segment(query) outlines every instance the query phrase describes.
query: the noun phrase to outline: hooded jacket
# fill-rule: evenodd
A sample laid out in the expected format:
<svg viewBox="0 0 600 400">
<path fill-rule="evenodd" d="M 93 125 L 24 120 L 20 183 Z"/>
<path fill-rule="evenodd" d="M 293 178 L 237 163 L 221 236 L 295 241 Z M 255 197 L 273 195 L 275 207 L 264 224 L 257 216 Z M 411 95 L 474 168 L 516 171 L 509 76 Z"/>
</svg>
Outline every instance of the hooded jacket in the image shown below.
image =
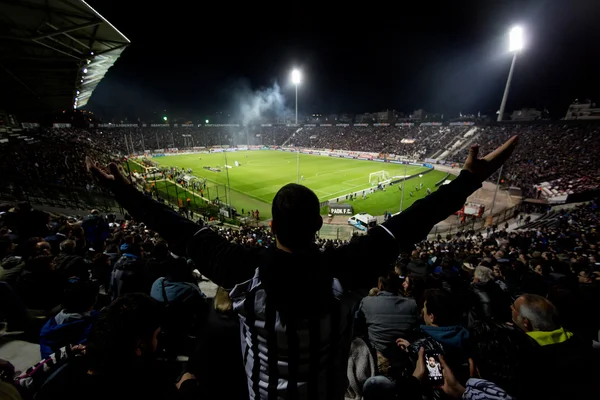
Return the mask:
<svg viewBox="0 0 600 400">
<path fill-rule="evenodd" d="M 60 348 L 68 345 L 72 345 L 84 343 L 87 339 L 91 330 L 92 326 L 99 314 L 97 311 L 93 311 L 84 313 L 68 313 L 63 309 L 56 316 L 48 320 L 40 332 L 40 350 L 42 359 L 46 359 Z"/>
</svg>

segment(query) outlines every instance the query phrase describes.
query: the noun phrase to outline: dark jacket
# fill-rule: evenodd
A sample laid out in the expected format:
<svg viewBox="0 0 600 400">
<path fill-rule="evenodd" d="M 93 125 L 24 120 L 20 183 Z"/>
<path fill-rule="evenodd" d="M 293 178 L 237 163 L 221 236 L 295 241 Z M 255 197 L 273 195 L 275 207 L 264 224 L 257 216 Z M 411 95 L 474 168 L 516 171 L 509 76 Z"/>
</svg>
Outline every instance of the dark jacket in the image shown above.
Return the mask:
<svg viewBox="0 0 600 400">
<path fill-rule="evenodd" d="M 87 340 L 93 324 L 97 318 L 99 313 L 95 311 L 85 315 L 79 314 L 69 314 L 62 310 L 58 315 L 48 320 L 40 332 L 40 346 L 41 358 L 45 359 L 62 347 L 69 345 L 81 344 Z"/>
<path fill-rule="evenodd" d="M 197 334 L 196 348 L 189 360 L 189 371 L 198 377 L 202 377 L 200 384 L 202 394 L 208 399 L 248 399 L 248 388 L 243 362 L 234 362 L 230 360 L 242 360 L 242 353 L 239 345 L 240 329 L 240 323 L 237 314 L 233 312 L 222 313 L 215 310 L 211 301 L 209 310 L 200 330 Z"/>
<path fill-rule="evenodd" d="M 428 268 L 429 268 L 428 264 L 424 261 L 420 259 L 412 259 L 408 265 L 407 264 L 407 268 L 409 272 L 409 274 L 414 274 L 424 279 L 427 277 L 428 273 Z"/>
<path fill-rule="evenodd" d="M 507 293 L 503 291 L 495 281 L 491 280 L 485 283 L 473 283 L 471 286 L 471 306 L 469 314 L 469 327 L 475 322 L 488 318 L 492 318 L 500 322 L 511 321 L 510 308 L 511 301 Z"/>
<path fill-rule="evenodd" d="M 414 299 L 403 297 L 385 291 L 381 291 L 375 296 L 369 296 L 364 298 L 361 302 L 358 313 L 360 318 L 364 318 L 368 331 L 369 341 L 374 348 L 389 358 L 388 347 L 397 348 L 395 341 L 399 338 L 406 338 L 411 331 L 417 326 L 417 319 L 419 311 L 416 303 Z"/>
<path fill-rule="evenodd" d="M 582 399 L 589 398 L 594 393 L 600 393 L 600 386 L 598 380 L 600 373 L 600 361 L 597 354 L 592 352 L 592 342 L 577 335 L 575 335 L 565 342 L 536 347 L 528 358 L 531 362 L 529 384 L 524 387 L 525 394 L 519 397 L 525 399 L 546 399 L 550 400 L 557 399 Z"/>
<path fill-rule="evenodd" d="M 111 276 L 109 291 L 110 296 L 113 300 L 127 293 L 142 292 L 144 291 L 144 265 L 139 256 L 127 253 L 124 253 L 120 259 L 116 263 Z"/>
<path fill-rule="evenodd" d="M 89 280 L 89 272 L 90 264 L 81 256 L 74 254 L 59 253 L 54 260 L 55 272 L 59 273 L 64 280 L 73 277 L 78 277 L 83 280 Z"/>
<path fill-rule="evenodd" d="M 299 342 L 307 339 L 299 337 L 300 324 L 317 333 L 319 320 L 325 310 L 317 297 L 329 290 L 330 296 L 334 275 L 346 291 L 363 288 L 388 271 L 398 256 L 399 249 L 413 245 L 424 239 L 434 225 L 462 207 L 467 197 L 482 185 L 469 171 L 462 171 L 460 176 L 431 195 L 417 201 L 408 209 L 382 224 L 386 228 L 376 227 L 345 246 L 319 251 L 291 254 L 275 249 L 247 248 L 231 243 L 209 228 L 202 228 L 130 186 L 112 186 L 113 190 L 119 202 L 135 220 L 144 222 L 148 228 L 157 232 L 169 243 L 169 247 L 175 254 L 186 255 L 194 261 L 202 274 L 218 285 L 227 288 L 258 279 L 260 286 L 246 285 L 253 290 L 246 293 L 255 296 L 245 305 L 240 306 L 247 311 L 244 341 L 253 355 L 252 359 L 260 362 L 246 364 L 250 386 L 257 396 L 268 398 L 287 393 L 291 396 L 302 395 L 298 398 L 313 398 L 342 399 L 348 383 L 335 381 L 338 372 L 329 369 L 330 365 L 341 364 L 344 375 L 350 346 L 341 349 L 339 341 L 343 338 L 336 329 L 347 324 L 351 315 L 323 316 L 338 324 L 335 330 L 328 328 L 322 331 L 327 335 L 310 347 L 310 354 L 299 354 Z M 286 371 L 290 376 L 278 376 L 280 357 L 274 358 L 279 344 L 272 332 L 272 325 L 263 323 L 264 318 L 279 321 L 278 313 L 289 309 L 294 310 L 282 335 L 288 338 L 291 349 L 287 354 L 296 368 Z M 318 392 L 313 394 L 297 390 L 309 378 L 318 380 Z M 260 315 L 253 312 L 256 306 L 265 306 L 268 313 Z M 268 339 L 259 347 L 258 336 Z M 299 320 L 301 314 L 307 317 L 307 321 Z M 304 370 L 309 376 L 299 375 Z M 340 309 L 332 306 L 333 313 Z M 314 303 L 309 308 L 306 301 Z M 246 292 L 239 290 L 240 295 Z"/>
</svg>

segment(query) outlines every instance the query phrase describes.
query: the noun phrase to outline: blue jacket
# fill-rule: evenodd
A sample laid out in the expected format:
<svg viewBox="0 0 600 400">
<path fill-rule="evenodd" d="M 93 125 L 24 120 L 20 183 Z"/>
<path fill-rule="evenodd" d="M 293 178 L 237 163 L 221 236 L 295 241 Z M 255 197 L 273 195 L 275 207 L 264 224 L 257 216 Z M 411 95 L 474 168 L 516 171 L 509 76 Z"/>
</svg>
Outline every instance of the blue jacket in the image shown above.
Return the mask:
<svg viewBox="0 0 600 400">
<path fill-rule="evenodd" d="M 67 345 L 74 344 L 81 344 L 87 340 L 93 324 L 97 318 L 100 312 L 94 311 L 85 314 L 71 313 L 67 313 L 63 310 L 54 317 L 47 321 L 40 333 L 40 350 L 42 359 L 46 359 L 58 349 Z"/>
</svg>

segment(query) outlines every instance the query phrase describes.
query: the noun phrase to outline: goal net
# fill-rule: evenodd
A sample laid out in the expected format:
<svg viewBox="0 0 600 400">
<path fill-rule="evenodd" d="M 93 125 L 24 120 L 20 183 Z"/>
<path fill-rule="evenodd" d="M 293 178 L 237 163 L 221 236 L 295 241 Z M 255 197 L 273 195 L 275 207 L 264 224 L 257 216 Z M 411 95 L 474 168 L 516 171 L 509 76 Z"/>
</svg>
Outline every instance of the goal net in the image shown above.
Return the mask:
<svg viewBox="0 0 600 400">
<path fill-rule="evenodd" d="M 369 174 L 369 184 L 374 185 L 372 184 L 377 184 L 383 181 L 386 181 L 390 179 L 390 175 L 387 171 L 384 170 L 375 172 Z"/>
</svg>

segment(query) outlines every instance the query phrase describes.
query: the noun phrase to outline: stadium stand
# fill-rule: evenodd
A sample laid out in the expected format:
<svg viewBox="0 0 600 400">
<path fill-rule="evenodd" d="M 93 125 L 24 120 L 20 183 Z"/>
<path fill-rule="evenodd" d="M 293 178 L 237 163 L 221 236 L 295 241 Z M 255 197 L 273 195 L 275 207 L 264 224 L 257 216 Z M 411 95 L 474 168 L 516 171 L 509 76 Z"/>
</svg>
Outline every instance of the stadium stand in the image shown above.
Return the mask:
<svg viewBox="0 0 600 400">
<path fill-rule="evenodd" d="M 6 176 L 1 179 L 12 184 L 36 183 L 47 184 L 56 179 L 48 176 L 55 170 L 69 180 L 69 187 L 88 188 L 94 184 L 79 174 L 69 174 L 70 162 L 80 166 L 87 154 L 104 161 L 126 155 L 142 155 L 146 152 L 183 152 L 223 146 L 237 146 L 300 147 L 312 149 L 362 151 L 378 153 L 386 157 L 425 161 L 432 164 L 460 165 L 460 160 L 465 158 L 470 144 L 481 143 L 482 151 L 487 151 L 517 133 L 521 138 L 521 147 L 503 170 L 502 186 L 514 188 L 527 198 L 538 199 L 551 203 L 564 203 L 570 197 L 582 201 L 591 199 L 600 184 L 600 165 L 593 149 L 600 145 L 597 125 L 514 125 L 476 127 L 470 126 L 308 126 L 298 127 L 274 126 L 241 128 L 237 125 L 186 127 L 167 126 L 163 127 L 113 127 L 109 125 L 87 129 L 65 128 L 31 128 L 18 140 L 12 139 L 0 144 L 11 156 L 0 161 L 5 166 L 16 165 L 17 176 Z M 55 157 L 59 144 L 72 143 L 62 159 Z M 37 168 L 33 159 L 55 164 L 50 168 Z M 490 178 L 495 182 L 497 175 Z"/>
</svg>

